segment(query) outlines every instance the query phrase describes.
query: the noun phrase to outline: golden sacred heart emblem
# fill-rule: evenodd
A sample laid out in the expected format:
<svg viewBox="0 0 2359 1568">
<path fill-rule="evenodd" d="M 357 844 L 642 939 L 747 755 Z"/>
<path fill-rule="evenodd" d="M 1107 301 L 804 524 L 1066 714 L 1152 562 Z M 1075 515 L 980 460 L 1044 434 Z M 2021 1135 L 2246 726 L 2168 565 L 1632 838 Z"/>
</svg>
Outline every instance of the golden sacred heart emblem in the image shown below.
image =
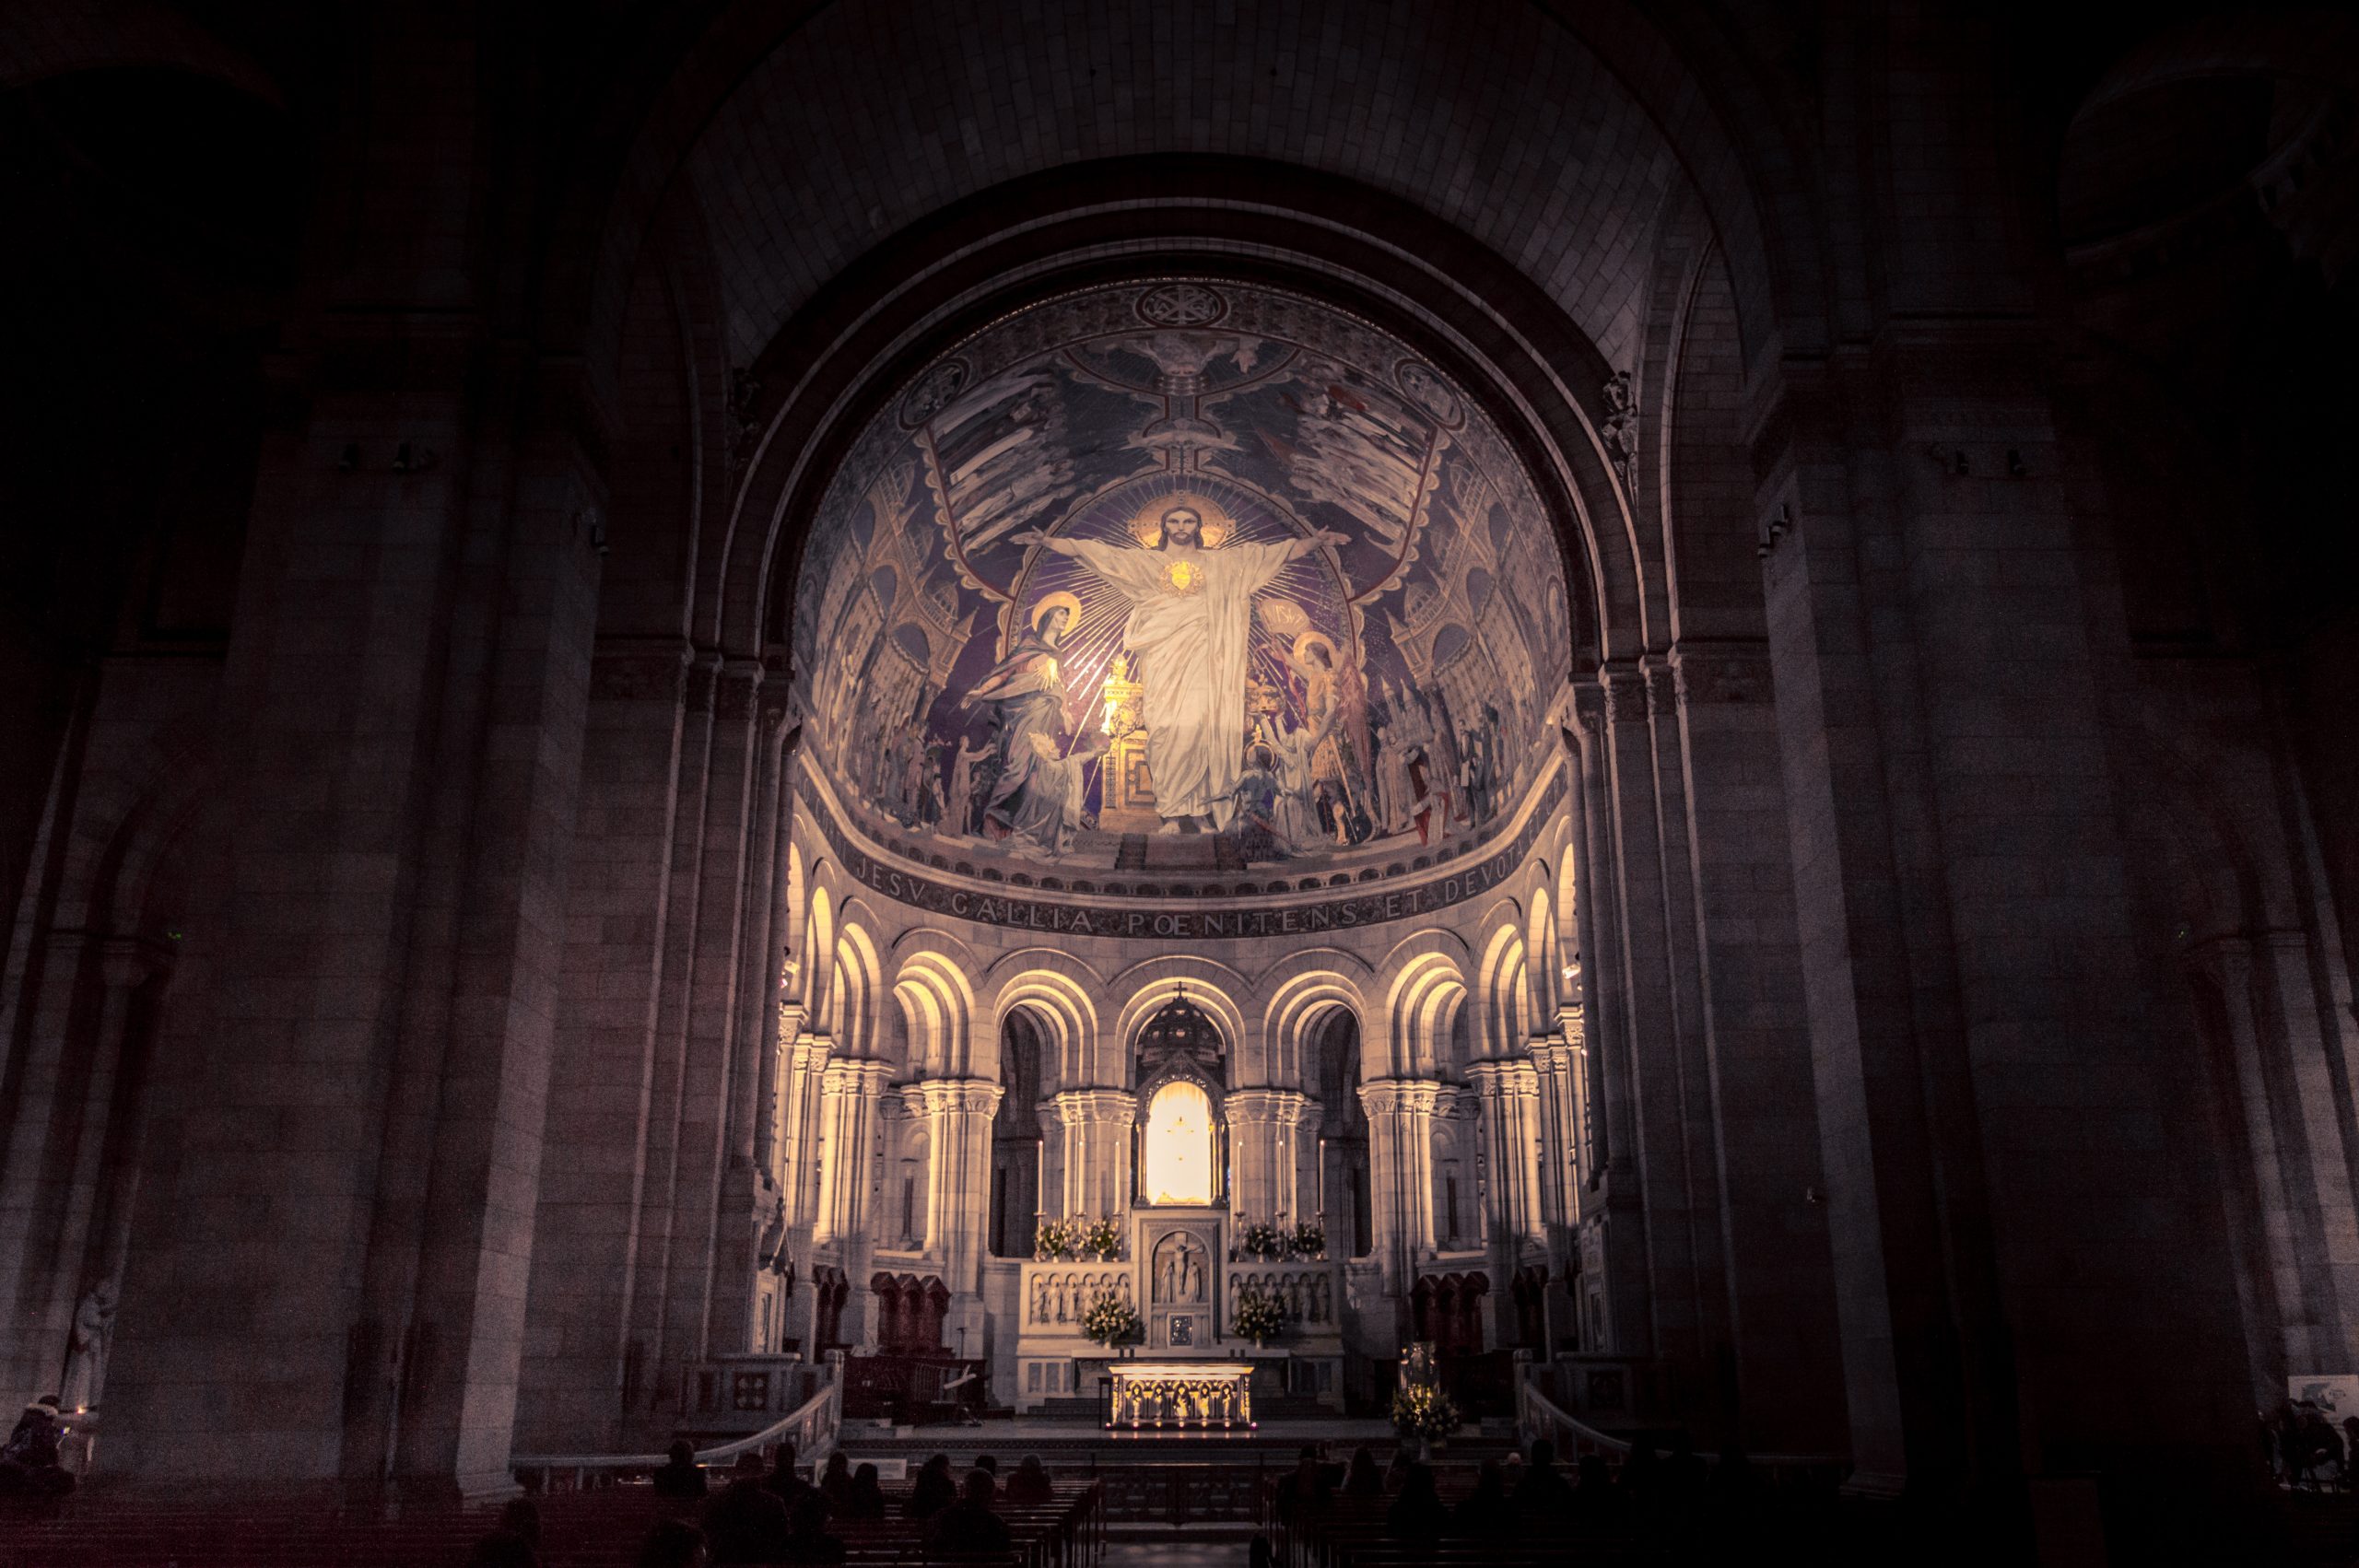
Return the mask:
<svg viewBox="0 0 2359 1568">
<path fill-rule="evenodd" d="M 1178 560 L 1168 566 L 1164 575 L 1172 591 L 1180 594 L 1192 594 L 1201 589 L 1203 578 L 1203 568 L 1196 563 L 1189 560 Z"/>
</svg>

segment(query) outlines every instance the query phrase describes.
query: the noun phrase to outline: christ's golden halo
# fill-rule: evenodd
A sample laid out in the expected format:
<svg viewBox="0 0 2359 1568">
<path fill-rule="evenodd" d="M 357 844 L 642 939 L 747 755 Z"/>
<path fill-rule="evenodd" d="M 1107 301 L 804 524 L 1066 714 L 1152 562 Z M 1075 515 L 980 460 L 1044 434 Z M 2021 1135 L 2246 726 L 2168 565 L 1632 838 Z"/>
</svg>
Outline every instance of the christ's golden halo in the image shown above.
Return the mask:
<svg viewBox="0 0 2359 1568">
<path fill-rule="evenodd" d="M 1204 549 L 1219 548 L 1235 532 L 1235 522 L 1224 509 L 1200 495 L 1181 491 L 1158 498 L 1135 515 L 1130 524 L 1130 532 L 1147 549 L 1162 546 L 1165 521 L 1172 511 L 1189 510 L 1200 520 L 1200 543 Z"/>
</svg>

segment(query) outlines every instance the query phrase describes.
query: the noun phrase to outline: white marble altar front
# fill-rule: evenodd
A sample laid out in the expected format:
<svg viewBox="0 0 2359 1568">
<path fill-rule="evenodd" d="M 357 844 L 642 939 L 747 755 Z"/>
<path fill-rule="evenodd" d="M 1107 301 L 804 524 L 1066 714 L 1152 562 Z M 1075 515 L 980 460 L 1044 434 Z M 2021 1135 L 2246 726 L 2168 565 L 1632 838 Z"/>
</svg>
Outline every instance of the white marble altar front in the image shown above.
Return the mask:
<svg viewBox="0 0 2359 1568">
<path fill-rule="evenodd" d="M 1111 1399 L 1106 1424 L 1109 1428 L 1223 1428 L 1251 1427 L 1250 1362 L 1180 1361 L 1176 1362 L 1121 1362 L 1110 1366 Z"/>
</svg>

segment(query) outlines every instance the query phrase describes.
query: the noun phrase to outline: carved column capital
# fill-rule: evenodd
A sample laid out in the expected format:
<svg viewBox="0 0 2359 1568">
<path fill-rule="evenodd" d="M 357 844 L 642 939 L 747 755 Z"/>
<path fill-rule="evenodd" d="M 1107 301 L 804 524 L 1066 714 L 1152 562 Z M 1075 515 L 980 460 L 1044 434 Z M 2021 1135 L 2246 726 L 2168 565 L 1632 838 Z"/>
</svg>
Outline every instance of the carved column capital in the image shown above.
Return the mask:
<svg viewBox="0 0 2359 1568">
<path fill-rule="evenodd" d="M 720 673 L 716 662 L 696 661 L 688 664 L 684 682 L 684 706 L 690 714 L 710 714 L 714 710 L 716 685 Z"/>
<path fill-rule="evenodd" d="M 1636 666 L 1628 663 L 1604 666 L 1598 672 L 1597 680 L 1602 694 L 1605 722 L 1615 725 L 1646 723 L 1649 719 L 1645 674 Z"/>
<path fill-rule="evenodd" d="M 1439 1107 L 1448 1087 L 1435 1081 L 1402 1079 L 1383 1079 L 1364 1083 L 1359 1091 L 1365 1110 L 1372 1117 L 1383 1113 L 1401 1112 L 1431 1117 Z"/>
<path fill-rule="evenodd" d="M 724 661 L 717 673 L 713 701 L 715 717 L 726 721 L 742 722 L 755 718 L 765 673 L 759 660 L 733 658 Z"/>
<path fill-rule="evenodd" d="M 891 1063 L 869 1059 L 847 1059 L 829 1062 L 824 1071 L 823 1092 L 829 1096 L 853 1096 L 878 1097 L 890 1082 L 894 1071 Z"/>
<path fill-rule="evenodd" d="M 1649 654 L 1641 659 L 1640 668 L 1649 715 L 1658 722 L 1675 722 L 1679 706 L 1679 692 L 1675 675 L 1669 662 L 1661 655 Z"/>
<path fill-rule="evenodd" d="M 1305 1095 L 1297 1091 L 1265 1088 L 1231 1090 L 1223 1100 L 1225 1112 L 1231 1123 L 1284 1124 L 1304 1125 L 1313 1106 Z"/>
<path fill-rule="evenodd" d="M 2249 983 L 2254 958 L 2253 943 L 2249 938 L 2238 934 L 2210 939 L 2185 950 L 2183 960 L 2229 993 L 2235 994 Z"/>
<path fill-rule="evenodd" d="M 1572 714 L 1576 724 L 1584 734 L 1593 739 L 1602 733 L 1606 720 L 1606 701 L 1604 690 L 1601 685 L 1590 683 L 1580 683 L 1574 685 L 1572 693 Z"/>
<path fill-rule="evenodd" d="M 685 639 L 652 638 L 602 638 L 593 653 L 591 688 L 593 698 L 620 701 L 656 700 L 677 704 L 681 698 L 692 648 Z"/>
<path fill-rule="evenodd" d="M 1004 1092 L 1001 1085 L 991 1081 L 979 1079 L 940 1079 L 921 1081 L 902 1086 L 901 1098 L 912 1114 L 931 1118 L 960 1114 L 989 1117 L 994 1114 Z"/>
<path fill-rule="evenodd" d="M 123 990 L 135 989 L 169 965 L 170 954 L 137 938 L 114 937 L 104 939 L 98 947 L 102 977 L 109 987 Z"/>
<path fill-rule="evenodd" d="M 1757 641 L 1731 641 L 1709 643 L 1683 642 L 1673 646 L 1669 655 L 1670 668 L 1676 679 L 1678 698 L 1689 705 L 1760 705 L 1772 700 L 1772 673 L 1766 645 Z"/>
<path fill-rule="evenodd" d="M 1469 1084 L 1483 1100 L 1535 1097 L 1538 1092 L 1538 1070 L 1530 1059 L 1489 1059 L 1467 1064 L 1465 1074 Z"/>
<path fill-rule="evenodd" d="M 1137 1096 L 1127 1091 L 1107 1088 L 1092 1088 L 1062 1091 L 1049 1101 L 1061 1125 L 1071 1127 L 1130 1122 L 1136 1117 Z"/>
</svg>

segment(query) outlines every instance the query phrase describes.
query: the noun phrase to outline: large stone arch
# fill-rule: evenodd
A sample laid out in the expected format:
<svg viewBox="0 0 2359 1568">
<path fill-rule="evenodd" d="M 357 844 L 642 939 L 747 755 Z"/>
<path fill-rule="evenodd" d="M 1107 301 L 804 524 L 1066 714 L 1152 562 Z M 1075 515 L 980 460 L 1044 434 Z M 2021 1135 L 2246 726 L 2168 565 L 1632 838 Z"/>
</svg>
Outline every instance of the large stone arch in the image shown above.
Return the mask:
<svg viewBox="0 0 2359 1568">
<path fill-rule="evenodd" d="M 907 1052 L 901 1065 L 908 1075 L 921 1079 L 965 1078 L 978 1066 L 972 1031 L 975 1006 L 971 985 L 955 959 L 930 947 L 907 955 L 898 969 L 891 994 L 899 1005 Z M 991 1045 L 995 1070 L 996 1039 Z"/>
<path fill-rule="evenodd" d="M 1364 1067 L 1364 1082 L 1383 1079 L 1435 1080 L 1454 1064 L 1451 1038 L 1470 993 L 1463 968 L 1455 954 L 1434 945 L 1407 959 L 1391 977 L 1386 991 L 1386 1026 L 1379 1047 L 1364 1043 L 1364 1048 L 1381 1048 L 1383 1055 Z"/>
<path fill-rule="evenodd" d="M 1517 18 L 1530 37 L 1461 78 L 1493 83 L 1495 112 L 1532 137 L 1573 135 L 1562 104 L 1605 97 L 1619 138 L 1603 141 L 1586 158 L 1540 152 L 1512 159 L 1480 138 L 1431 126 L 1421 138 L 1468 161 L 1465 180 L 1437 168 L 1416 190 L 1438 209 L 1463 217 L 1519 210 L 1503 181 L 1607 160 L 1606 181 L 1626 180 L 1638 149 L 1656 153 L 1668 178 L 1691 182 L 1743 266 L 1745 333 L 1754 353 L 1822 349 L 1832 320 L 1833 288 L 1818 228 L 1818 197 L 1805 175 L 1803 107 L 1782 100 L 1718 22 L 1690 6 L 1659 16 L 1623 6 L 1575 6 L 1555 0 Z M 757 99 L 761 74 L 814 41 L 802 31 L 823 13 L 806 13 L 785 24 L 763 6 L 740 3 L 666 15 L 662 23 L 616 39 L 613 67 L 578 121 L 570 177 L 551 225 L 540 311 L 549 341 L 578 345 L 598 363 L 663 202 L 684 182 L 698 145 L 722 120 L 733 94 Z M 1206 148 L 1254 154 L 1273 128 L 1293 122 L 1307 83 L 1215 63 L 1194 31 L 1184 70 L 1221 77 L 1234 111 L 1215 127 L 1146 122 L 1097 129 L 1072 122 L 1076 106 L 1039 93 L 1020 94 L 1029 113 L 1050 110 L 1039 125 L 932 160 L 920 192 L 945 205 L 976 185 L 1018 175 L 1047 137 L 1062 156 Z M 835 199 L 839 210 L 796 226 L 826 234 L 828 249 L 808 265 L 822 278 L 839 272 L 897 220 L 841 181 L 810 193 Z M 1329 24 L 1320 34 L 1341 48 L 1361 43 L 1388 62 L 1317 87 L 1329 92 L 1365 93 L 1400 68 L 1446 64 L 1450 49 L 1415 49 L 1395 33 Z M 1593 91 L 1554 97 L 1532 79 L 1533 39 L 1597 66 Z M 1539 234 L 1498 230 L 1485 241 L 1546 276 L 1555 257 Z M 865 116 L 856 113 L 830 123 L 828 133 L 886 158 L 908 121 L 879 135 L 843 130 Z M 1323 150 L 1332 164 L 1384 156 L 1393 137 L 1346 138 Z M 1173 76 L 1174 60 L 1140 53 L 1086 63 L 1121 77 L 1143 68 Z M 1341 110 L 1326 122 L 1398 121 L 1399 96 L 1389 110 Z M 957 96 L 969 92 L 970 65 L 930 78 Z M 910 95 L 924 92 L 913 72 L 895 70 Z M 1142 91 L 1100 101 L 1152 101 L 1160 95 Z M 944 123 L 972 122 L 980 131 L 983 116 L 948 112 Z M 1412 104 L 1458 94 L 1409 94 Z M 1253 38 L 1231 34 L 1250 53 Z"/>
<path fill-rule="evenodd" d="M 822 296 L 809 307 L 827 318 L 795 322 L 766 349 L 753 377 L 763 392 L 745 410 L 752 454 L 723 556 L 710 558 L 698 587 L 698 624 L 719 646 L 754 649 L 784 640 L 804 531 L 852 436 L 921 364 L 970 330 L 1053 292 L 1115 278 L 1178 270 L 1294 287 L 1379 322 L 1468 386 L 1507 432 L 1550 511 L 1566 566 L 1576 665 L 1633 655 L 1652 638 L 1646 611 L 1656 567 L 1637 556 L 1625 502 L 1603 446 L 1605 361 L 1588 339 L 1517 275 L 1454 233 L 1377 193 L 1281 167 L 1191 158 L 1064 170 L 964 202 L 923 231 L 899 239 L 861 274 L 879 282 Z M 1007 212 L 1046 206 L 1040 221 L 1009 232 Z M 1142 185 L 1165 195 L 1157 205 L 1135 200 Z"/>
<path fill-rule="evenodd" d="M 1104 1060 L 1103 1034 L 1091 988 L 1103 982 L 1083 964 L 1061 954 L 1035 949 L 1010 955 L 993 968 L 1008 971 L 991 1008 L 996 1030 L 1015 1010 L 1026 1009 L 1040 1021 L 1055 1052 L 1042 1066 L 1042 1093 L 1110 1082 L 1111 1065 Z"/>
<path fill-rule="evenodd" d="M 1369 1013 L 1361 980 L 1367 973 L 1365 961 L 1337 949 L 1293 954 L 1262 979 L 1267 997 L 1260 1036 L 1262 1049 L 1254 1062 L 1239 1071 L 1239 1082 L 1302 1088 L 1316 1084 L 1315 1065 L 1305 1062 L 1305 1044 L 1337 1008 L 1350 1013 L 1365 1032 Z"/>
<path fill-rule="evenodd" d="M 1129 993 L 1117 1015 L 1111 1037 L 1119 1043 L 1123 1086 L 1135 1085 L 1138 1036 L 1157 1012 L 1172 1002 L 1184 1000 L 1203 1012 L 1223 1035 L 1232 1070 L 1247 1050 L 1251 1019 L 1235 999 L 1250 993 L 1250 982 L 1239 972 L 1224 964 L 1199 957 L 1164 956 L 1144 961 L 1115 976 L 1112 984 L 1115 994 Z"/>
</svg>

